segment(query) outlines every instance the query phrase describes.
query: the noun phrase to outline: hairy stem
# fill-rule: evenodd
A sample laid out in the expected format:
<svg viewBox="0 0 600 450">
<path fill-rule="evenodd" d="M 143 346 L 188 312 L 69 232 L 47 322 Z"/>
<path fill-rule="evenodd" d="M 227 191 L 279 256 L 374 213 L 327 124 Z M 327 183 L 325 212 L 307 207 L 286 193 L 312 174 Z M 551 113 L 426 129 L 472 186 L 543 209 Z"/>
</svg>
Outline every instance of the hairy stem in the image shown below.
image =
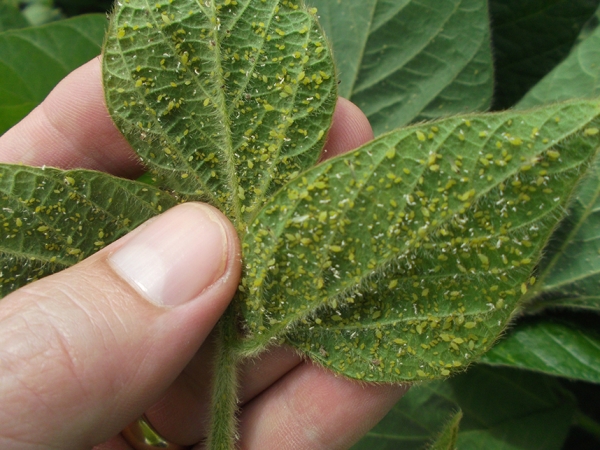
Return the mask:
<svg viewBox="0 0 600 450">
<path fill-rule="evenodd" d="M 206 449 L 211 450 L 234 450 L 238 439 L 237 428 L 237 411 L 238 407 L 237 386 L 237 374 L 239 358 L 235 348 L 236 335 L 235 324 L 232 311 L 228 310 L 217 325 L 217 346 L 214 367 L 214 380 L 211 404 L 211 420 Z"/>
</svg>

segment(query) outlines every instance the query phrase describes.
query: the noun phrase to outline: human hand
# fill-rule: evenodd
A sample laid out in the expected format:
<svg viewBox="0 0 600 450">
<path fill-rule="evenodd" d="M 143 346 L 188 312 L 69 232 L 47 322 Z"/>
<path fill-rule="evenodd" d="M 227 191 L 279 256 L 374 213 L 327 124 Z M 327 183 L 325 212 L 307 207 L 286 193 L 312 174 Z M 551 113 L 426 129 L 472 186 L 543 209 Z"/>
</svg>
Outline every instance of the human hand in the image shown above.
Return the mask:
<svg viewBox="0 0 600 450">
<path fill-rule="evenodd" d="M 18 290 L 0 302 L 0 449 L 66 449 L 89 448 L 118 450 L 131 448 L 118 433 L 144 412 L 156 429 L 168 440 L 188 446 L 202 441 L 207 428 L 212 356 L 211 330 L 236 292 L 241 270 L 238 241 L 233 227 L 221 213 L 209 206 L 196 203 L 177 206 L 77 265 Z M 377 422 L 406 390 L 398 386 L 360 384 L 337 376 L 297 355 L 292 349 L 277 347 L 241 367 L 240 449 L 333 449 L 349 447 Z M 126 177 L 136 177 L 144 171 L 134 153 L 112 123 L 103 101 L 99 59 L 94 60 L 69 75 L 34 112 L 0 138 L 0 161 L 67 168 L 85 168 L 99 170 Z M 340 98 L 326 147 L 325 158 L 347 151 L 373 138 L 365 116 L 351 103 Z"/>
</svg>

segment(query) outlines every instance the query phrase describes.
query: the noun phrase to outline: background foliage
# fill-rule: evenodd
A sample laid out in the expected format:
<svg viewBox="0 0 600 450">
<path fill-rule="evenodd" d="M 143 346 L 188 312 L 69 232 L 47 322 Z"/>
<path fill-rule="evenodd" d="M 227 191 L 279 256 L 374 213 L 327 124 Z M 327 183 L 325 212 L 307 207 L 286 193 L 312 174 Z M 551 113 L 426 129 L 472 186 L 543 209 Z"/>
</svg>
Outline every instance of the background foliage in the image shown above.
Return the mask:
<svg viewBox="0 0 600 450">
<path fill-rule="evenodd" d="M 408 123 L 466 111 L 528 107 L 571 98 L 596 96 L 600 71 L 600 29 L 596 28 L 598 0 L 489 0 L 432 0 L 309 0 L 320 12 L 324 28 L 332 42 L 341 82 L 340 93 L 356 102 L 370 119 L 377 134 Z M 504 339 L 488 353 L 481 364 L 447 381 L 427 383 L 414 387 L 377 428 L 356 445 L 356 449 L 419 449 L 435 443 L 433 448 L 487 449 L 523 449 L 598 448 L 600 444 L 600 310 L 600 215 L 600 169 L 596 170 L 580 187 L 568 219 L 560 226 L 538 271 L 539 280 L 522 315 Z M 98 0 L 28 1 L 0 0 L 0 134 L 32 110 L 62 77 L 100 52 L 110 2 Z"/>
</svg>

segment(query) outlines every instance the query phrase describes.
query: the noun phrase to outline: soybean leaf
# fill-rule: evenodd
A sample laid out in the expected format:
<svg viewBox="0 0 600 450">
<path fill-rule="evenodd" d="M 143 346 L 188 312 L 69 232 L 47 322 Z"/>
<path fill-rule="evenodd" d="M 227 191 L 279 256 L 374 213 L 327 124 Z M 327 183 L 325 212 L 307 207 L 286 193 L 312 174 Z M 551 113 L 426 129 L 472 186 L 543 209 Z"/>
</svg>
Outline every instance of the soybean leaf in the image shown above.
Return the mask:
<svg viewBox="0 0 600 450">
<path fill-rule="evenodd" d="M 384 418 L 354 446 L 351 450 L 423 450 L 441 433 L 450 416 L 455 414 L 460 408 L 453 397 L 452 386 L 447 382 L 430 382 L 413 386 Z"/>
<path fill-rule="evenodd" d="M 62 171 L 50 168 L 37 168 L 18 165 L 0 164 L 0 200 L 2 204 L 0 215 L 3 237 L 0 246 L 0 298 L 21 286 L 72 265 L 107 245 L 133 229 L 146 220 L 177 204 L 177 198 L 145 184 L 113 177 L 104 173 L 81 170 Z"/>
<path fill-rule="evenodd" d="M 535 300 L 536 307 L 549 306 L 565 306 L 577 308 L 600 310 L 600 297 L 597 293 L 600 280 L 600 245 L 595 237 L 595 230 L 600 227 L 600 217 L 597 213 L 600 203 L 600 162 L 596 162 L 593 171 L 586 177 L 578 188 L 575 201 L 570 205 L 570 212 L 567 219 L 555 234 L 542 263 L 541 282 L 536 289 L 539 295 Z M 567 97 L 596 97 L 600 92 L 597 86 L 600 75 L 600 53 L 598 49 L 600 42 L 600 28 L 596 30 L 577 46 L 568 58 L 534 87 L 531 92 L 517 105 L 521 108 L 558 101 Z"/>
<path fill-rule="evenodd" d="M 0 33 L 0 135 L 15 124 L 40 103 L 57 83 L 73 70 L 99 54 L 104 34 L 106 19 L 101 15 L 90 15 L 62 21 L 35 28 L 27 28 Z"/>
<path fill-rule="evenodd" d="M 561 450 L 575 414 L 575 402 L 571 395 L 563 389 L 556 379 L 536 373 L 498 367 L 474 366 L 466 373 L 444 381 L 429 382 L 413 387 L 381 422 L 356 445 L 352 450 L 398 450 L 421 450 L 439 434 L 451 411 L 462 410 L 463 416 L 458 436 L 457 448 L 461 450 Z"/>
<path fill-rule="evenodd" d="M 600 352 L 600 335 L 591 330 L 565 323 L 558 323 L 541 320 L 533 323 L 526 323 L 517 325 L 506 338 L 493 348 L 482 358 L 482 362 L 493 365 L 499 365 L 512 366 L 559 376 L 591 382 L 600 383 L 600 363 L 598 359 Z"/>
<path fill-rule="evenodd" d="M 62 19 L 65 18 L 64 17 L 59 9 L 54 7 L 52 0 L 27 0 L 23 6 L 23 14 L 32 26 L 38 26 Z"/>
<path fill-rule="evenodd" d="M 456 450 L 456 446 L 457 442 L 460 423 L 464 414 L 460 410 L 454 414 L 454 415 L 448 422 L 443 429 L 440 435 L 437 439 L 435 443 L 430 447 L 430 450 Z"/>
<path fill-rule="evenodd" d="M 540 268 L 540 281 L 531 308 L 535 308 L 563 306 L 600 311 L 600 296 L 598 289 L 600 282 L 600 240 L 597 231 L 600 226 L 600 160 L 596 160 L 591 171 L 578 188 L 577 192 L 566 219 L 556 231 Z"/>
<path fill-rule="evenodd" d="M 17 6 L 7 2 L 0 2 L 0 33 L 12 29 L 23 28 L 29 25 L 27 21 L 20 11 Z"/>
<path fill-rule="evenodd" d="M 562 101 L 574 98 L 589 98 L 598 96 L 600 92 L 600 28 L 596 28 L 588 37 L 575 47 L 565 60 L 557 66 L 532 88 L 518 104 L 519 108 L 523 109 L 549 103 Z"/>
<path fill-rule="evenodd" d="M 260 347 L 286 333 L 288 341 L 313 359 L 349 377 L 377 381 L 395 381 L 436 378 L 460 370 L 490 347 L 511 317 L 521 296 L 535 280 L 529 276 L 573 189 L 598 146 L 598 103 L 578 102 L 552 106 L 532 112 L 457 117 L 425 125 L 410 127 L 385 135 L 355 151 L 326 162 L 304 173 L 268 202 L 252 224 L 243 242 L 246 270 L 241 286 L 246 295 L 242 313 L 249 329 L 248 345 Z"/>
<path fill-rule="evenodd" d="M 571 48 L 576 41 L 583 26 L 594 13 L 600 2 L 596 0 L 490 0 L 490 12 L 493 25 L 493 37 L 496 66 L 496 83 L 494 108 L 503 109 L 513 106 L 532 87 L 566 57 L 572 58 Z M 557 87 L 559 91 L 575 88 L 571 83 Z M 562 97 L 563 101 L 574 97 Z"/>
<path fill-rule="evenodd" d="M 524 371 L 479 366 L 473 369 L 468 374 L 450 380 L 454 396 L 464 413 L 458 440 L 458 448 L 466 450 L 479 450 L 483 448 L 491 450 L 502 450 L 513 449 L 560 450 L 566 438 L 575 412 L 575 402 L 569 392 L 565 391 L 555 379 Z"/>
<path fill-rule="evenodd" d="M 308 0 L 320 10 L 323 25 L 332 43 L 340 80 L 340 95 L 354 101 L 368 117 L 377 135 L 412 122 L 486 109 L 490 106 L 493 88 L 493 70 L 487 2 L 483 0 L 404 0 L 393 2 L 382 0 L 346 0 L 340 3 L 327 0 Z"/>
<path fill-rule="evenodd" d="M 157 179 L 158 186 L 167 186 L 181 193 L 200 196 L 226 213 L 241 231 L 268 197 L 296 174 L 316 162 L 332 117 L 337 95 L 333 64 L 328 47 L 312 12 L 307 11 L 298 0 L 233 1 L 227 0 L 200 2 L 194 0 L 158 1 L 149 8 L 146 1 L 132 0 L 119 5 L 112 20 L 104 54 L 104 82 L 108 107 L 116 123 Z"/>
</svg>

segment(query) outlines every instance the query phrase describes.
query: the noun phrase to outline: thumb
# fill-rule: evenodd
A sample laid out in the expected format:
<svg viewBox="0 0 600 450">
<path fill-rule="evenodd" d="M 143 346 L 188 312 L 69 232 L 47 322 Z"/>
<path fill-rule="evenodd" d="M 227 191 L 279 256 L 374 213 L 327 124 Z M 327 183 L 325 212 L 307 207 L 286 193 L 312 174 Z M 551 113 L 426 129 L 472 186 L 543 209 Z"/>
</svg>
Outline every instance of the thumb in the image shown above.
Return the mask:
<svg viewBox="0 0 600 450">
<path fill-rule="evenodd" d="M 237 287 L 240 273 L 239 245 L 234 228 L 220 212 L 206 204 L 188 203 L 174 208 L 143 225 L 125 237 L 72 268 L 24 287 L 0 302 L 0 448 L 88 448 L 109 439 L 143 413 L 175 379 L 198 349 L 228 305 Z"/>
</svg>

